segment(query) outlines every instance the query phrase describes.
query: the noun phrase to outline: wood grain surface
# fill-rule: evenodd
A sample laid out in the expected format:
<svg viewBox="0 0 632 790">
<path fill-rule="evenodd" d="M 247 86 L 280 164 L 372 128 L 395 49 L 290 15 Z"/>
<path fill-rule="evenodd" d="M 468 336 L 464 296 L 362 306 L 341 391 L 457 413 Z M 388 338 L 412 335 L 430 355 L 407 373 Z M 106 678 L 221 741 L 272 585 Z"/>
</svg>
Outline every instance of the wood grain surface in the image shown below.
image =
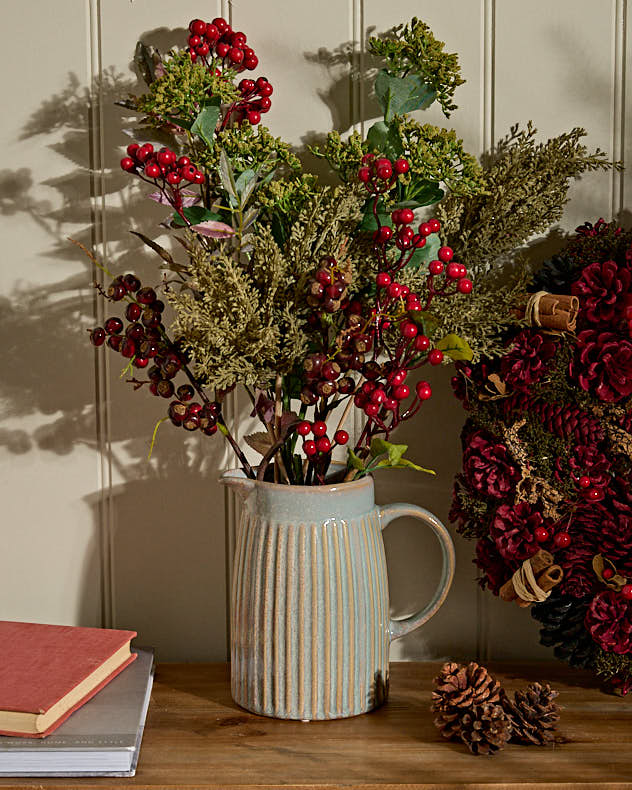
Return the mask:
<svg viewBox="0 0 632 790">
<path fill-rule="evenodd" d="M 556 745 L 544 748 L 511 745 L 493 757 L 472 757 L 465 747 L 443 740 L 433 725 L 429 707 L 431 682 L 439 667 L 438 663 L 399 662 L 391 665 L 390 698 L 386 705 L 374 712 L 345 720 L 305 723 L 268 719 L 241 710 L 232 702 L 229 689 L 229 667 L 225 664 L 159 664 L 136 777 L 127 779 L 0 779 L 0 787 L 25 788 L 66 788 L 119 787 L 206 790 L 297 788 L 364 790 L 369 788 L 433 790 L 437 788 L 515 788 L 632 788 L 632 700 L 606 695 L 591 686 L 592 676 L 555 664 L 499 664 L 491 668 L 510 691 L 534 680 L 548 680 L 559 689 L 563 711 Z"/>
</svg>

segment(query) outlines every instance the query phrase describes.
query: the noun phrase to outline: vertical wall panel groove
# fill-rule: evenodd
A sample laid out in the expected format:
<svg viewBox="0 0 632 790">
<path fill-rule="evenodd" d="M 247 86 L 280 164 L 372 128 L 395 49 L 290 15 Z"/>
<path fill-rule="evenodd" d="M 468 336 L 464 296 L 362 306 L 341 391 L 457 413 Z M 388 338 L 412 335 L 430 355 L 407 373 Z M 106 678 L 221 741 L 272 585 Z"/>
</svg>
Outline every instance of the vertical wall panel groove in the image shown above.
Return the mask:
<svg viewBox="0 0 632 790">
<path fill-rule="evenodd" d="M 101 606 L 101 623 L 103 627 L 114 627 L 116 620 L 114 606 L 113 525 L 110 404 L 109 391 L 109 363 L 108 356 L 95 350 L 95 416 L 96 444 L 98 449 L 97 478 L 99 497 L 97 511 L 99 539 L 98 551 L 99 555 Z M 103 122 L 101 27 L 101 0 L 86 0 L 87 41 L 88 57 L 88 79 L 90 102 L 88 131 L 90 166 L 91 246 L 102 261 L 107 262 L 107 243 L 105 203 L 106 192 L 104 166 L 105 158 Z M 93 302 L 96 322 L 100 326 L 104 321 L 105 304 L 95 290 Z M 93 277 L 96 282 L 103 284 L 105 275 L 93 265 Z"/>
<path fill-rule="evenodd" d="M 482 0 L 481 11 L 481 23 L 482 27 L 481 44 L 482 48 L 481 59 L 481 122 L 480 145 L 482 152 L 492 150 L 495 140 L 495 70 L 496 0 Z M 488 661 L 491 657 L 491 649 L 490 640 L 488 594 L 477 586 L 476 599 L 477 625 L 476 644 L 477 656 L 480 661 Z"/>
<path fill-rule="evenodd" d="M 625 157 L 625 118 L 626 96 L 626 56 L 627 0 L 614 0 L 613 27 L 613 128 L 612 155 L 614 160 L 623 161 Z M 624 177 L 623 172 L 612 171 L 611 218 L 620 218 L 625 204 L 624 185 Z"/>
</svg>

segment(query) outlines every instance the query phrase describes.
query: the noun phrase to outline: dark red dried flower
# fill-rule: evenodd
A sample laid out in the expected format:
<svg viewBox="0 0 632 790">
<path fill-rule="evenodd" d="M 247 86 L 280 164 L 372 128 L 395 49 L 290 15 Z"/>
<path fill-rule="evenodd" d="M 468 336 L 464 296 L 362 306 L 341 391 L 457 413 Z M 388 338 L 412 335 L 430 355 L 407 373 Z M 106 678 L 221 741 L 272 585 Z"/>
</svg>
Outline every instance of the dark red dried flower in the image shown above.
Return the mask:
<svg viewBox="0 0 632 790">
<path fill-rule="evenodd" d="M 571 292 L 579 297 L 581 306 L 579 320 L 581 326 L 602 327 L 606 326 L 612 328 L 620 323 L 626 305 L 632 279 L 632 273 L 627 265 L 619 266 L 613 259 L 603 262 L 596 262 L 584 268 L 580 277 L 572 286 Z"/>
<path fill-rule="evenodd" d="M 463 476 L 468 487 L 482 494 L 501 499 L 514 489 L 516 482 L 520 475 L 519 471 L 513 464 L 507 448 L 503 443 L 497 442 L 486 432 L 481 430 L 464 435 Z"/>
<path fill-rule="evenodd" d="M 527 502 L 521 502 L 516 505 L 500 505 L 496 511 L 490 529 L 490 534 L 499 552 L 505 560 L 510 562 L 523 561 L 536 553 L 540 546 L 534 537 L 534 531 L 538 526 L 543 526 L 545 521 L 541 513 L 535 509 Z"/>
<path fill-rule="evenodd" d="M 591 392 L 601 400 L 607 402 L 616 402 L 632 394 L 632 343 L 625 338 L 612 332 L 601 332 L 594 330 L 584 330 L 578 334 L 576 353 L 569 366 L 569 374 L 584 391 Z"/>
<path fill-rule="evenodd" d="M 486 586 L 493 594 L 498 595 L 499 591 L 502 586 L 512 575 L 520 564 L 518 563 L 507 563 L 499 553 L 493 541 L 486 537 L 478 539 L 476 546 L 476 558 L 473 562 L 483 571 L 483 575 L 479 579 L 480 585 L 484 590 Z"/>
<path fill-rule="evenodd" d="M 625 598 L 622 594 L 613 590 L 606 590 L 595 597 L 591 603 L 586 613 L 585 624 L 593 639 L 603 650 L 621 655 L 628 653 L 632 650 L 632 603 Z"/>
<path fill-rule="evenodd" d="M 555 562 L 561 566 L 564 572 L 564 576 L 559 586 L 559 592 L 564 595 L 568 595 L 580 599 L 587 595 L 595 593 L 602 587 L 593 569 L 592 562 L 594 556 L 597 552 L 593 539 L 582 534 L 578 527 L 574 527 L 571 533 L 573 537 L 569 547 L 555 553 Z"/>
<path fill-rule="evenodd" d="M 624 674 L 619 674 L 609 679 L 608 684 L 613 691 L 620 696 L 626 696 L 632 689 L 632 676 Z"/>
<path fill-rule="evenodd" d="M 577 445 L 573 450 L 572 454 L 569 459 L 569 466 L 577 478 L 586 475 L 590 477 L 592 485 L 602 487 L 607 485 L 610 480 L 610 475 L 611 463 L 601 450 L 595 445 Z"/>
<path fill-rule="evenodd" d="M 529 329 L 524 329 L 513 340 L 510 351 L 501 360 L 501 377 L 513 389 L 524 389 L 541 380 L 550 367 L 550 363 L 557 350 L 557 344 L 540 332 Z"/>
</svg>

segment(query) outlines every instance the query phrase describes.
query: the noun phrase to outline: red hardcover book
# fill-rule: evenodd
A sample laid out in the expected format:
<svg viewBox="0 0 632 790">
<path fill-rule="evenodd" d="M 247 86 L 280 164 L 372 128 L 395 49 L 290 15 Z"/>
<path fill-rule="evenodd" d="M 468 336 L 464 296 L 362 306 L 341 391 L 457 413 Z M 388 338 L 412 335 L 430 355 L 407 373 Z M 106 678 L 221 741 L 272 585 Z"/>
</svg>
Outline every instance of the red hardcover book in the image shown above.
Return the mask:
<svg viewBox="0 0 632 790">
<path fill-rule="evenodd" d="M 0 621 L 0 734 L 27 737 L 45 737 L 55 730 L 70 714 L 85 703 L 137 657 L 130 651 L 130 643 L 137 633 L 131 631 Z"/>
</svg>

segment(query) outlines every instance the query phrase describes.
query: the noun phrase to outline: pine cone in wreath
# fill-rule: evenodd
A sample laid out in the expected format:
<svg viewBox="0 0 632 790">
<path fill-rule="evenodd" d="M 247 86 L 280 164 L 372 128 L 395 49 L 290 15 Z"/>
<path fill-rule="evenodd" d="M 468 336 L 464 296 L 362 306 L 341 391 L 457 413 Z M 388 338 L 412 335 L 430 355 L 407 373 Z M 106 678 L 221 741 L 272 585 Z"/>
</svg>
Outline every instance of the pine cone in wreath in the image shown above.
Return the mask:
<svg viewBox="0 0 632 790">
<path fill-rule="evenodd" d="M 456 709 L 461 709 L 488 703 L 498 703 L 500 696 L 500 683 L 483 667 L 472 661 L 466 666 L 451 662 L 443 665 L 439 675 L 434 681 L 437 690 L 432 692 L 432 712 L 444 712 L 448 713 Z"/>
<path fill-rule="evenodd" d="M 501 690 L 501 705 L 510 723 L 512 740 L 527 744 L 544 745 L 550 744 L 554 738 L 554 731 L 560 717 L 559 708 L 555 700 L 559 693 L 546 684 L 532 683 L 525 690 L 515 692 L 513 700 L 509 698 L 505 691 Z"/>
<path fill-rule="evenodd" d="M 556 658 L 567 661 L 571 666 L 582 668 L 588 668 L 591 664 L 595 648 L 595 644 L 585 627 L 584 623 L 586 612 L 592 597 L 576 598 L 562 595 L 554 590 L 548 600 L 532 607 L 531 613 L 534 618 L 543 624 L 540 633 L 540 643 L 545 646 L 554 648 L 554 654 Z"/>
</svg>

